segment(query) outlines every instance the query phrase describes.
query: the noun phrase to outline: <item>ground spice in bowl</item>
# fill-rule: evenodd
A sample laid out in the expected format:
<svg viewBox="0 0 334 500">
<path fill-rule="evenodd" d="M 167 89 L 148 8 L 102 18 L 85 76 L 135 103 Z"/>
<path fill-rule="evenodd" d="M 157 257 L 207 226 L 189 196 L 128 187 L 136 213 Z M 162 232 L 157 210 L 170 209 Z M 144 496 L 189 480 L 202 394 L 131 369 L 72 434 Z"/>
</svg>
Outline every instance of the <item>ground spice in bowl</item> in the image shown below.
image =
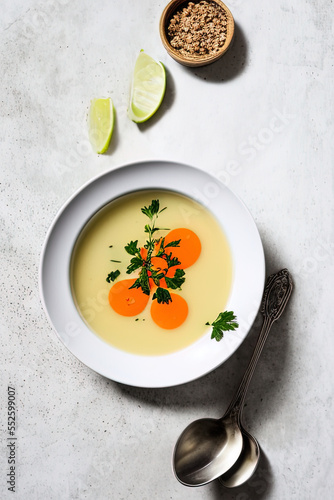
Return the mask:
<svg viewBox="0 0 334 500">
<path fill-rule="evenodd" d="M 202 0 L 198 4 L 190 1 L 178 10 L 175 13 L 169 22 L 167 30 L 168 35 L 171 46 L 179 51 L 182 55 L 202 56 L 207 54 L 212 55 L 218 52 L 225 42 L 227 33 L 227 17 L 225 11 L 217 4 L 213 2 Z"/>
<path fill-rule="evenodd" d="M 234 30 L 234 21 L 231 13 L 224 3 L 220 0 L 195 0 L 191 1 L 183 0 L 171 0 L 164 10 L 160 20 L 160 34 L 163 44 L 171 57 L 180 63 L 189 66 L 201 66 L 212 63 L 221 57 L 228 49 L 233 38 Z"/>
</svg>

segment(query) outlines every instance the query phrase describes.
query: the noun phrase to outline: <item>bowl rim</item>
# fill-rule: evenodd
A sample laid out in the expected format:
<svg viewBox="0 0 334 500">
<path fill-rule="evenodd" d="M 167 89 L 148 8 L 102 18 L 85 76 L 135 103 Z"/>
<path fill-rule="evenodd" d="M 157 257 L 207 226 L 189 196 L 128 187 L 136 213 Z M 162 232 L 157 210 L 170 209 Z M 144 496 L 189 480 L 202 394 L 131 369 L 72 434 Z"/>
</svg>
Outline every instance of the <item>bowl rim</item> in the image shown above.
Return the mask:
<svg viewBox="0 0 334 500">
<path fill-rule="evenodd" d="M 204 170 L 181 163 L 163 160 L 147 160 L 121 166 L 99 174 L 78 189 L 60 209 L 48 231 L 42 250 L 39 271 L 39 282 L 40 296 L 45 312 L 59 339 L 77 359 L 99 374 L 117 382 L 134 386 L 151 388 L 175 386 L 195 380 L 216 368 L 228 359 L 244 340 L 248 333 L 260 307 L 265 279 L 265 260 L 261 239 L 254 220 L 242 201 L 226 186 Z M 163 187 L 185 195 L 203 204 L 219 219 L 223 218 L 223 227 L 228 240 L 235 264 L 234 279 L 227 308 L 238 311 L 239 329 L 220 344 L 213 343 L 209 333 L 185 349 L 161 356 L 139 356 L 116 349 L 99 338 L 84 322 L 75 305 L 70 287 L 69 270 L 71 255 L 78 235 L 91 216 L 115 197 L 130 191 L 151 188 L 155 189 Z M 166 168 L 170 170 L 171 176 L 166 179 Z"/>
<path fill-rule="evenodd" d="M 173 59 L 182 64 L 191 67 L 195 67 L 207 65 L 213 63 L 222 57 L 230 47 L 234 37 L 234 18 L 229 8 L 220 0 L 206 0 L 209 2 L 219 5 L 225 12 L 227 16 L 227 35 L 225 43 L 217 53 L 213 54 L 207 54 L 203 56 L 189 56 L 181 55 L 177 49 L 173 48 L 169 42 L 167 32 L 167 24 L 174 13 L 182 4 L 186 4 L 190 1 L 194 3 L 199 3 L 201 0 L 171 0 L 164 9 L 160 18 L 159 26 L 160 36 L 162 42 L 167 52 Z"/>
</svg>

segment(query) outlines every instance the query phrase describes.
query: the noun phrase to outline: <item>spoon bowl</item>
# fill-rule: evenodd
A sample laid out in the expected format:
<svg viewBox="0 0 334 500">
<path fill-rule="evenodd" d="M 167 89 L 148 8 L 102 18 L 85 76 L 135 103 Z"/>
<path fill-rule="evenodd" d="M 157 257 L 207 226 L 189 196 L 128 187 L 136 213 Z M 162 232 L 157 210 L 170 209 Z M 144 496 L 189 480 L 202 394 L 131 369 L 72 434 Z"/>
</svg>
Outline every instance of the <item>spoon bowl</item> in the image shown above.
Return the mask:
<svg viewBox="0 0 334 500">
<path fill-rule="evenodd" d="M 225 471 L 229 470 L 237 460 L 243 448 L 243 436 L 236 420 L 228 417 L 224 419 L 218 419 L 206 418 L 197 420 L 191 423 L 183 432 L 180 436 L 174 450 L 174 472 L 181 483 L 190 486 L 201 486 L 218 477 Z"/>
<path fill-rule="evenodd" d="M 243 441 L 243 445 L 241 453 L 233 466 L 226 473 L 219 477 L 219 480 L 222 485 L 229 488 L 233 488 L 244 484 L 254 473 L 258 465 L 260 457 L 260 448 L 257 440 L 242 427 L 241 426 Z"/>
</svg>

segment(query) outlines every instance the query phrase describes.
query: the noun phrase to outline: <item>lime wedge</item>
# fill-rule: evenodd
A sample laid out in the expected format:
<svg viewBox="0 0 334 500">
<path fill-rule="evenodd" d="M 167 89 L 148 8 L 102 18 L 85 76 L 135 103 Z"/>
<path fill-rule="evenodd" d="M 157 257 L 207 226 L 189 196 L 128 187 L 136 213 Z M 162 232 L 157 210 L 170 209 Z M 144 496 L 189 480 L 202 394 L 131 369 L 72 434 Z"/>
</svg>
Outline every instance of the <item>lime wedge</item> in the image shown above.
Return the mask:
<svg viewBox="0 0 334 500">
<path fill-rule="evenodd" d="M 89 134 L 89 138 L 94 151 L 99 154 L 105 153 L 108 148 L 114 127 L 114 117 L 115 113 L 113 103 L 110 98 L 99 98 L 91 100 L 91 103 L 88 120 Z"/>
<path fill-rule="evenodd" d="M 158 109 L 164 97 L 166 86 L 166 74 L 165 69 L 162 63 L 155 60 L 143 51 L 141 51 L 138 56 L 135 65 L 132 83 L 130 103 L 128 110 L 128 115 L 131 120 L 137 123 L 141 123 L 147 121 Z"/>
</svg>

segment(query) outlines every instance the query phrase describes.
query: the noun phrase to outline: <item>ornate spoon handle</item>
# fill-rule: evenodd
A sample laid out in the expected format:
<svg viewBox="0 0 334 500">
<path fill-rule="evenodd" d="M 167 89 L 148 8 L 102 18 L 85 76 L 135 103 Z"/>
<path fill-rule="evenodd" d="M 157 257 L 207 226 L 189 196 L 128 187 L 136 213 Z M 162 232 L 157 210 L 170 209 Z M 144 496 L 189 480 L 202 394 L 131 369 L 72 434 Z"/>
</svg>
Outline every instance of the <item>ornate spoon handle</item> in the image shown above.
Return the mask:
<svg viewBox="0 0 334 500">
<path fill-rule="evenodd" d="M 282 314 L 293 290 L 293 285 L 291 276 L 287 269 L 284 269 L 270 276 L 267 281 L 264 291 L 261 307 L 261 311 L 264 317 L 264 321 L 252 356 L 238 389 L 229 406 L 224 416 L 229 416 L 238 420 L 239 425 L 240 423 L 242 410 L 246 393 L 251 379 L 272 325 Z"/>
</svg>

